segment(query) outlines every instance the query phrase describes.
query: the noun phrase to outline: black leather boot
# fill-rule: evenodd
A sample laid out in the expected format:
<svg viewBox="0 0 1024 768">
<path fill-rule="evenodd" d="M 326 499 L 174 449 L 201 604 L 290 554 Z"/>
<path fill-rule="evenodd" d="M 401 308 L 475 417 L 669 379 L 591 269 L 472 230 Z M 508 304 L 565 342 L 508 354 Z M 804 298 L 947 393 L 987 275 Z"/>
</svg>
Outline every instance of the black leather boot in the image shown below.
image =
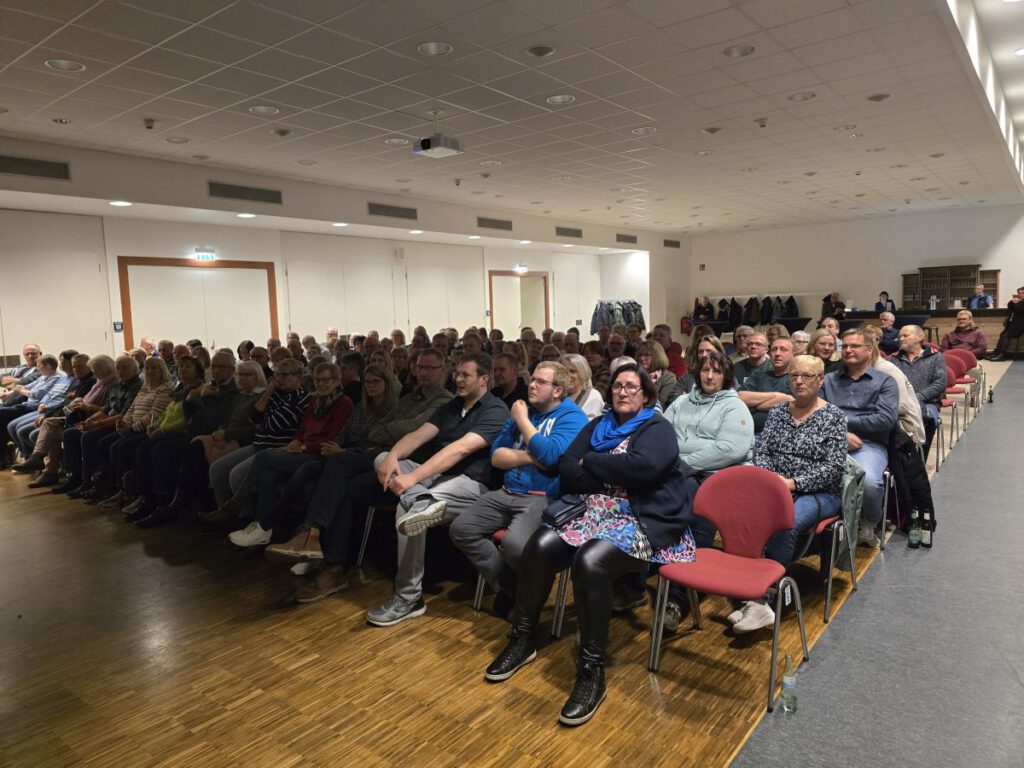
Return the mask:
<svg viewBox="0 0 1024 768">
<path fill-rule="evenodd" d="M 485 678 L 492 682 L 500 682 L 508 679 L 519 669 L 536 658 L 537 654 L 533 637 L 533 629 L 521 629 L 517 627 L 512 629 L 508 635 L 509 642 L 485 671 Z"/>
<path fill-rule="evenodd" d="M 580 652 L 577 662 L 577 673 L 573 689 L 559 715 L 559 722 L 567 726 L 576 726 L 584 724 L 591 719 L 606 696 L 603 654 L 585 644 Z"/>
</svg>

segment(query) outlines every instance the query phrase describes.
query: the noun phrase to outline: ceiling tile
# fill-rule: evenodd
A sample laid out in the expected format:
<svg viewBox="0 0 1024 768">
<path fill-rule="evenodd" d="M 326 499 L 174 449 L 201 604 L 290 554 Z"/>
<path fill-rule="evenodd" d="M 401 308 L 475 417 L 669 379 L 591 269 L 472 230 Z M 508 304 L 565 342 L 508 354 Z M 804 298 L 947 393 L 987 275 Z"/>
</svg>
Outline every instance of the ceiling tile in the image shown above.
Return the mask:
<svg viewBox="0 0 1024 768">
<path fill-rule="evenodd" d="M 320 27 L 317 27 L 280 43 L 275 48 L 333 65 L 350 60 L 374 50 L 373 44 L 346 36 Z"/>
<path fill-rule="evenodd" d="M 61 23 L 55 20 L 16 11 L 0 6 L 0 37 L 33 44 L 37 44 L 61 27 Z"/>
<path fill-rule="evenodd" d="M 441 67 L 446 70 L 480 83 L 485 83 L 498 78 L 524 71 L 523 66 L 505 57 L 487 50 L 450 62 L 442 62 Z"/>
<path fill-rule="evenodd" d="M 189 80 L 201 78 L 222 67 L 222 64 L 193 56 L 183 54 L 164 48 L 151 48 L 145 53 L 132 59 L 131 66 L 138 69 L 161 74 L 167 72 L 173 72 L 179 77 Z"/>
<path fill-rule="evenodd" d="M 423 101 L 422 95 L 396 86 L 381 86 L 358 94 L 354 99 L 380 108 L 391 110 L 404 108 Z"/>
<path fill-rule="evenodd" d="M 695 94 L 736 85 L 737 81 L 722 70 L 718 69 L 697 73 L 661 82 L 662 86 L 682 96 L 691 96 Z"/>
<path fill-rule="evenodd" d="M 46 47 L 53 49 L 62 50 L 74 55 L 80 55 L 114 64 L 119 64 L 141 53 L 148 48 L 145 44 L 72 25 L 62 29 L 46 40 Z"/>
<path fill-rule="evenodd" d="M 230 64 L 253 55 L 263 48 L 258 44 L 222 33 L 202 26 L 195 26 L 167 41 L 163 47 L 182 53 L 225 64 Z"/>
<path fill-rule="evenodd" d="M 667 27 L 666 31 L 688 47 L 694 49 L 748 35 L 758 32 L 758 26 L 736 9 L 731 8 Z"/>
<path fill-rule="evenodd" d="M 187 24 L 180 20 L 144 11 L 114 0 L 110 0 L 97 5 L 75 21 L 78 26 L 99 31 L 117 30 L 120 35 L 126 38 L 152 44 L 159 44 L 168 38 L 181 32 L 186 28 Z"/>
<path fill-rule="evenodd" d="M 626 0 L 625 4 L 626 8 L 642 17 L 656 26 L 664 27 L 727 9 L 733 4 L 730 0 L 687 0 L 683 2 L 667 2 L 663 0 Z"/>
<path fill-rule="evenodd" d="M 259 53 L 235 64 L 238 68 L 275 77 L 284 80 L 298 80 L 309 75 L 326 68 L 324 63 L 295 55 L 271 48 L 267 48 Z"/>
<path fill-rule="evenodd" d="M 485 114 L 493 118 L 506 122 L 513 122 L 538 115 L 543 114 L 543 110 L 525 102 L 519 101 L 512 101 L 502 104 L 493 106 L 486 110 Z"/>
<path fill-rule="evenodd" d="M 266 8 L 253 0 L 241 0 L 203 22 L 203 26 L 263 45 L 274 45 L 309 29 L 309 23 Z"/>
<path fill-rule="evenodd" d="M 548 0 L 505 0 L 508 6 L 533 18 L 547 26 L 553 26 L 588 14 L 613 4 L 616 0 L 562 0 L 553 3 Z"/>
<path fill-rule="evenodd" d="M 825 13 L 771 29 L 770 34 L 786 46 L 792 48 L 803 46 L 862 31 L 864 26 L 848 8 Z"/>
<path fill-rule="evenodd" d="M 661 30 L 655 30 L 647 33 L 602 47 L 597 50 L 599 54 L 612 60 L 625 67 L 633 67 L 667 57 L 684 53 L 685 47 L 678 40 Z"/>
<path fill-rule="evenodd" d="M 372 115 L 378 114 L 381 110 L 371 105 L 349 99 L 339 99 L 337 101 L 318 107 L 316 111 L 333 117 L 341 118 L 352 121 L 362 119 Z"/>
<path fill-rule="evenodd" d="M 200 83 L 209 86 L 229 90 L 248 95 L 256 95 L 283 85 L 284 81 L 233 67 L 228 67 L 203 78 Z"/>
<path fill-rule="evenodd" d="M 87 84 L 74 93 L 76 98 L 127 110 L 149 101 L 154 97 L 150 94 L 119 88 L 96 84 Z"/>
<path fill-rule="evenodd" d="M 215 108 L 221 108 L 242 101 L 245 97 L 233 92 L 200 84 L 191 83 L 173 91 L 173 98 L 197 104 Z"/>
<path fill-rule="evenodd" d="M 264 96 L 269 99 L 303 109 L 314 109 L 328 103 L 335 101 L 337 97 L 335 95 L 293 83 L 267 92 Z"/>
<path fill-rule="evenodd" d="M 347 96 L 379 86 L 379 82 L 363 76 L 338 67 L 334 67 L 303 79 L 299 84 L 308 87 L 324 91 L 341 96 Z"/>
<path fill-rule="evenodd" d="M 326 27 L 354 38 L 381 45 L 388 45 L 402 39 L 422 32 L 432 26 L 430 22 L 409 14 L 399 12 L 380 0 L 376 0 L 365 4 L 335 19 L 325 22 Z"/>
<path fill-rule="evenodd" d="M 528 16 L 518 13 L 506 3 L 498 1 L 442 23 L 443 28 L 469 39 L 482 46 L 488 47 L 498 45 L 524 36 L 538 33 L 544 29 L 544 24 Z"/>
<path fill-rule="evenodd" d="M 419 62 L 383 49 L 379 49 L 345 63 L 344 68 L 350 71 L 385 82 L 392 82 L 401 78 L 420 72 L 425 66 Z"/>
<path fill-rule="evenodd" d="M 617 6 L 610 6 L 590 13 L 573 21 L 554 26 L 555 31 L 561 32 L 578 43 L 590 48 L 596 48 L 650 32 L 655 29 L 653 25 L 624 8 Z"/>
<path fill-rule="evenodd" d="M 272 10 L 318 24 L 322 23 L 349 11 L 363 4 L 366 0 L 302 0 L 298 3 L 293 0 L 259 0 L 259 4 Z"/>
<path fill-rule="evenodd" d="M 561 84 L 560 82 L 539 72 L 533 71 L 525 71 L 511 75 L 489 82 L 489 87 L 517 98 L 526 98 L 542 92 L 556 91 Z"/>
<path fill-rule="evenodd" d="M 466 109 L 477 111 L 485 111 L 488 107 L 508 101 L 508 95 L 484 86 L 474 86 L 445 95 L 445 101 L 462 107 Z"/>
</svg>

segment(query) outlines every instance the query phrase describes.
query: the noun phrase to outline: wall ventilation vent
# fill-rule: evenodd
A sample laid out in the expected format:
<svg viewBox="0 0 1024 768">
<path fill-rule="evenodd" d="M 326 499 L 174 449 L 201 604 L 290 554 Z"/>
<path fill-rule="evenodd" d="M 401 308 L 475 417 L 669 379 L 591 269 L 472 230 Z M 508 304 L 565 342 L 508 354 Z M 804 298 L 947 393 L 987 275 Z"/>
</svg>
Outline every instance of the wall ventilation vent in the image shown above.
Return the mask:
<svg viewBox="0 0 1024 768">
<path fill-rule="evenodd" d="M 504 220 L 481 217 L 477 217 L 477 228 L 484 228 L 508 231 L 513 231 L 513 222 L 510 220 Z"/>
<path fill-rule="evenodd" d="M 620 234 L 616 234 L 616 240 L 618 243 L 633 244 L 637 244 L 638 240 L 637 235 L 632 235 L 624 234 L 618 233 Z"/>
<path fill-rule="evenodd" d="M 0 155 L 0 173 L 35 177 L 40 178 L 64 180 L 70 180 L 70 169 L 67 163 L 3 155 Z"/>
<path fill-rule="evenodd" d="M 556 226 L 555 231 L 557 237 L 580 238 L 583 238 L 583 230 L 578 228 L 572 228 Z"/>
<path fill-rule="evenodd" d="M 208 193 L 212 197 L 276 204 L 283 204 L 282 192 L 278 190 L 266 189 L 234 185 L 210 181 L 208 185 Z"/>
<path fill-rule="evenodd" d="M 413 208 L 402 207 L 369 202 L 368 205 L 368 215 L 396 218 L 410 220 L 417 220 L 418 216 L 417 209 Z"/>
<path fill-rule="evenodd" d="M 681 241 L 675 240 L 666 239 L 662 241 L 665 248 L 672 248 L 677 249 L 681 248 Z"/>
</svg>

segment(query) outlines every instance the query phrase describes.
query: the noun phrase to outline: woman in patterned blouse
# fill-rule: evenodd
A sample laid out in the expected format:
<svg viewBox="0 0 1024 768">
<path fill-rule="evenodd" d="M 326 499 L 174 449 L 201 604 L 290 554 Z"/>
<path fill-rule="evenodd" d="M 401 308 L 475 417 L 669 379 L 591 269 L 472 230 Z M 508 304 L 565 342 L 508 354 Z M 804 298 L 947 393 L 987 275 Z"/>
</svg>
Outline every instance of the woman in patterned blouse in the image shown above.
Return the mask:
<svg viewBox="0 0 1024 768">
<path fill-rule="evenodd" d="M 795 358 L 789 375 L 793 402 L 779 404 L 770 411 L 759 441 L 755 444 L 754 463 L 781 476 L 794 496 L 794 529 L 777 533 L 768 540 L 765 556 L 786 566 L 792 559 L 798 534 L 823 519 L 836 515 L 841 507 L 841 492 L 847 452 L 847 425 L 844 411 L 818 397 L 825 368 L 822 359 L 803 354 Z M 774 612 L 765 602 L 751 601 L 729 616 L 735 632 L 744 633 L 774 624 Z"/>
</svg>

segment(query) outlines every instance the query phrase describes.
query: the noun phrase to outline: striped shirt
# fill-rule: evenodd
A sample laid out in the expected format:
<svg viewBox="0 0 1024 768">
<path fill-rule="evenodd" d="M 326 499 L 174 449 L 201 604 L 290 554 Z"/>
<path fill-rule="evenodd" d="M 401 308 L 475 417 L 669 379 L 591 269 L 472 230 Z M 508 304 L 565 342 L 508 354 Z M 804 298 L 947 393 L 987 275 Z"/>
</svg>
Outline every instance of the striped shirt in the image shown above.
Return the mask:
<svg viewBox="0 0 1024 768">
<path fill-rule="evenodd" d="M 253 412 L 253 420 L 257 426 L 252 444 L 258 450 L 270 447 L 279 447 L 287 445 L 295 435 L 309 401 L 309 395 L 300 390 L 289 392 L 275 391 L 271 396 L 266 409 L 261 415 L 258 410 Z"/>
</svg>

